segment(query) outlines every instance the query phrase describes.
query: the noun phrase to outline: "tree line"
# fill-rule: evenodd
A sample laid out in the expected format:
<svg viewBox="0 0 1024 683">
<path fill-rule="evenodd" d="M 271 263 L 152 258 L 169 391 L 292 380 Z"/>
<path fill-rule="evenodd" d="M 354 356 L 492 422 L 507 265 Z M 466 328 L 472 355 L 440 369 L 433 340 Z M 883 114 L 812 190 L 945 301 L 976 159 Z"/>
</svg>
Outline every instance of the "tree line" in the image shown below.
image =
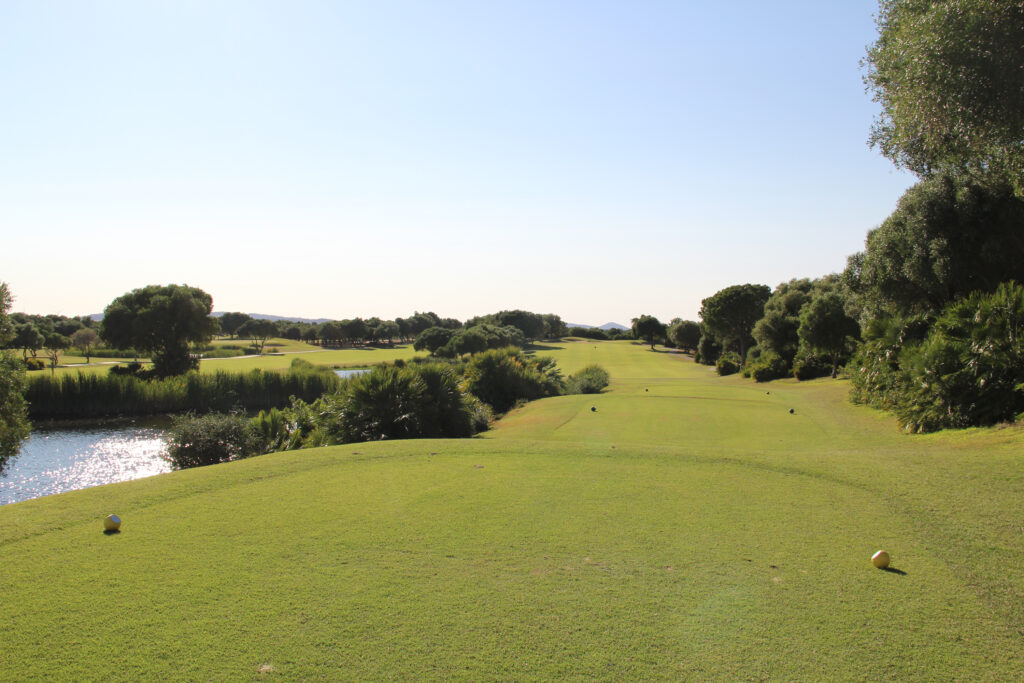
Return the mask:
<svg viewBox="0 0 1024 683">
<path fill-rule="evenodd" d="M 881 108 L 869 142 L 900 167 L 913 171 L 920 181 L 904 193 L 892 215 L 867 235 L 864 250 L 850 256 L 844 272 L 815 279 L 794 279 L 772 288 L 748 283 L 728 287 L 701 301 L 700 322 L 686 323 L 700 332 L 694 355 L 700 363 L 715 364 L 722 375 L 739 371 L 760 381 L 794 374 L 799 380 L 828 374 L 835 378 L 843 366 L 852 383 L 851 399 L 896 412 L 906 430 L 921 431 L 1013 421 L 1024 412 L 1024 189 L 1024 4 L 1008 0 L 965 0 L 956 3 L 882 0 L 877 20 L 879 39 L 867 50 L 865 81 Z M 652 342 L 659 335 L 673 342 L 681 331 L 642 316 L 634 321 L 634 331 Z"/>
</svg>

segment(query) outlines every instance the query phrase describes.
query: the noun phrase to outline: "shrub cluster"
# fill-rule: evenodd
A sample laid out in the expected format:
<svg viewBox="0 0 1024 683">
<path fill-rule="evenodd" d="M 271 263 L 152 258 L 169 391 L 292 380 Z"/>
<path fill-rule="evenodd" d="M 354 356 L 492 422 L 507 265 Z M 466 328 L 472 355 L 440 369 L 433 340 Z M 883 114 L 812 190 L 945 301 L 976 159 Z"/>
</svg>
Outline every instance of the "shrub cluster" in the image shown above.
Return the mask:
<svg viewBox="0 0 1024 683">
<path fill-rule="evenodd" d="M 722 376 L 730 375 L 739 372 L 743 364 L 738 353 L 730 351 L 720 355 L 715 364 L 718 374 Z"/>
<path fill-rule="evenodd" d="M 604 368 L 597 364 L 593 364 L 584 367 L 576 373 L 570 375 L 566 381 L 565 394 L 594 394 L 599 393 L 610 383 L 610 375 Z"/>
<path fill-rule="evenodd" d="M 553 359 L 529 357 L 516 347 L 484 351 L 463 362 L 418 361 L 379 365 L 367 373 L 341 381 L 340 389 L 310 402 L 294 397 L 287 407 L 264 410 L 247 422 L 247 430 L 241 430 L 237 417 L 225 416 L 223 421 L 203 420 L 201 426 L 219 435 L 223 445 L 218 452 L 214 442 L 193 436 L 198 429 L 189 422 L 202 420 L 194 415 L 175 422 L 172 461 L 177 468 L 220 462 L 276 451 L 335 444 L 390 439 L 467 437 L 486 429 L 495 411 L 505 411 L 521 401 L 561 394 L 568 384 L 572 391 L 596 392 L 608 384 L 608 373 L 598 365 L 587 366 L 564 383 Z"/>
<path fill-rule="evenodd" d="M 894 410 L 908 431 L 921 432 L 944 428 L 994 424 L 1019 418 L 1024 409 L 1024 285 L 1010 282 L 1001 284 L 992 294 L 978 292 L 948 305 L 934 321 L 922 316 L 907 320 L 897 319 L 876 326 L 858 358 L 860 370 L 854 374 L 852 398 L 856 401 Z"/>
</svg>

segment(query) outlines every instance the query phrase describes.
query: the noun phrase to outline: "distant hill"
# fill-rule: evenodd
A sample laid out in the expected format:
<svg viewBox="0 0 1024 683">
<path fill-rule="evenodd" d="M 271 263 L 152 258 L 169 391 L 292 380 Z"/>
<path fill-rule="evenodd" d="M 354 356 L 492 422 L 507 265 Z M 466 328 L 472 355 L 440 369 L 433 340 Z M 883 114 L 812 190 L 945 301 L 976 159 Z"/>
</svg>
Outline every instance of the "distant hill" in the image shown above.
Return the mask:
<svg viewBox="0 0 1024 683">
<path fill-rule="evenodd" d="M 577 327 L 588 328 L 588 329 L 596 327 L 603 330 L 609 330 L 613 329 L 620 330 L 628 330 L 629 328 L 620 324 L 611 322 L 599 326 L 587 325 L 588 324 L 567 323 L 567 327 Z"/>
</svg>

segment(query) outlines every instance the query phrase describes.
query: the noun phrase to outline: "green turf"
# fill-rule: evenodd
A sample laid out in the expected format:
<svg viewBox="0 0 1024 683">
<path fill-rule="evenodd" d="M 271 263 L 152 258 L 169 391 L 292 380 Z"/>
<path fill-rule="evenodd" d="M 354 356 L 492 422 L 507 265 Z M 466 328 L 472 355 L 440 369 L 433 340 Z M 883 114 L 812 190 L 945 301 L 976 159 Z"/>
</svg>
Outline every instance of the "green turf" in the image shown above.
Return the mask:
<svg viewBox="0 0 1024 683">
<path fill-rule="evenodd" d="M 1024 547 L 1020 501 L 1024 500 L 1024 430 L 1018 427 L 906 437 L 891 417 L 847 404 L 845 383 L 832 381 L 755 383 L 738 377 L 719 378 L 687 358 L 621 342 L 572 342 L 543 348 L 568 371 L 599 361 L 613 374 L 610 392 L 535 401 L 510 415 L 482 438 L 362 444 L 274 455 L 0 507 L 0 679 L 11 680 L 802 680 L 1020 680 L 1024 673 Z M 888 549 L 901 573 L 874 570 L 868 558 L 879 548 Z M 110 511 L 124 517 L 123 533 L 105 536 L 100 521 Z"/>
<path fill-rule="evenodd" d="M 203 359 L 200 364 L 200 372 L 211 373 L 219 371 L 246 372 L 254 369 L 277 370 L 288 368 L 294 358 L 302 358 L 313 364 L 335 367 L 366 367 L 383 362 L 390 362 L 400 359 L 407 360 L 418 354 L 413 349 L 411 344 L 396 345 L 392 348 L 382 347 L 363 347 L 335 350 L 323 350 L 318 347 L 299 342 L 282 339 L 275 339 L 268 342 L 264 355 L 227 358 L 217 358 Z M 85 357 L 70 356 L 61 358 L 63 366 L 56 368 L 56 374 L 95 373 L 108 373 L 113 359 L 92 358 L 92 364 L 84 365 Z M 247 340 L 224 340 L 218 344 L 247 344 Z M 49 374 L 51 370 L 47 369 L 30 374 Z M 130 358 L 120 362 L 132 362 Z"/>
</svg>

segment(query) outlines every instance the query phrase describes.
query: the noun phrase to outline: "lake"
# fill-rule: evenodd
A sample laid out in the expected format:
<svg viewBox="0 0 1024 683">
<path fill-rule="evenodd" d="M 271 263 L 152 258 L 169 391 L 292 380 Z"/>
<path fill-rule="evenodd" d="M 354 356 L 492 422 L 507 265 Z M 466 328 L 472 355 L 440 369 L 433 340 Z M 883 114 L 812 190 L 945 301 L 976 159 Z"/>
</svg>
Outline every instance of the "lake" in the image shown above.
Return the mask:
<svg viewBox="0 0 1024 683">
<path fill-rule="evenodd" d="M 102 426 L 70 429 L 36 429 L 22 447 L 20 455 L 10 464 L 7 475 L 0 478 L 0 505 L 93 486 L 141 478 L 171 471 L 170 465 L 164 458 L 167 452 L 166 429 L 146 423 L 113 422 Z M 367 373 L 369 369 L 335 369 L 337 375 L 345 379 Z"/>
<path fill-rule="evenodd" d="M 141 478 L 171 471 L 170 464 L 164 459 L 167 449 L 165 430 L 157 426 L 134 423 L 112 423 L 107 425 L 77 429 L 36 429 L 23 445 L 19 456 L 9 465 L 7 475 L 0 477 L 0 505 L 98 485 Z"/>
</svg>

